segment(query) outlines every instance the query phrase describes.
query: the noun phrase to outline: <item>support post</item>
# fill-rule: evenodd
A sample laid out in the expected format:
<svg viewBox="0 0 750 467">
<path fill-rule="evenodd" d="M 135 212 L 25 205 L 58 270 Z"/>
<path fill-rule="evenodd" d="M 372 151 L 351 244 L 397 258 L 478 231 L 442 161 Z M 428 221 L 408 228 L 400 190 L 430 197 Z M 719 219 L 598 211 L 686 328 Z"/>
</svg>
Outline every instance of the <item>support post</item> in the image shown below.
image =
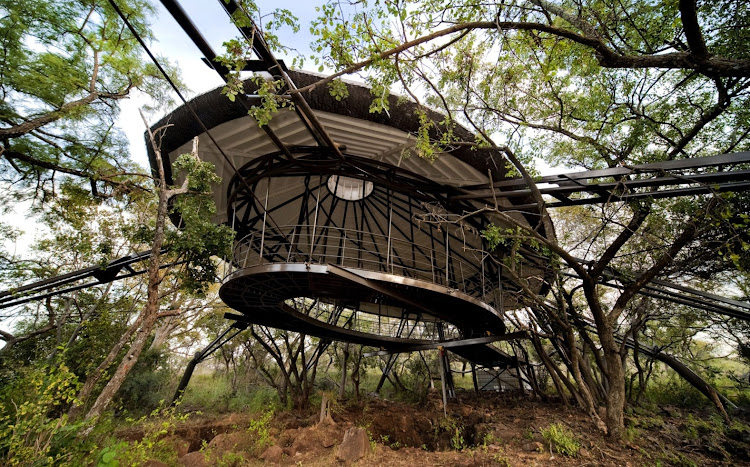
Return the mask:
<svg viewBox="0 0 750 467">
<path fill-rule="evenodd" d="M 471 371 L 473 384 L 475 392 L 478 393 L 479 391 L 477 375 L 476 368 L 476 364 L 473 362 L 471 362 Z"/>
<path fill-rule="evenodd" d="M 183 394 L 191 378 L 196 366 L 234 337 L 248 327 L 248 324 L 243 322 L 235 322 L 227 329 L 206 347 L 202 350 L 197 352 L 188 364 L 175 393 L 169 405 L 171 407 L 176 406 Z M 224 338 L 232 329 L 236 329 L 234 333 L 225 339 Z"/>
<path fill-rule="evenodd" d="M 202 352 L 198 351 L 194 356 L 188 363 L 184 373 L 181 379 L 170 403 L 170 407 L 174 407 L 178 402 L 181 398 L 191 378 L 195 368 L 201 360 Z"/>
<path fill-rule="evenodd" d="M 446 385 L 445 370 L 443 358 L 443 354 L 444 350 L 442 348 L 438 348 L 438 357 L 441 380 L 442 397 L 444 413 L 444 416 L 447 417 L 447 402 Z"/>
</svg>

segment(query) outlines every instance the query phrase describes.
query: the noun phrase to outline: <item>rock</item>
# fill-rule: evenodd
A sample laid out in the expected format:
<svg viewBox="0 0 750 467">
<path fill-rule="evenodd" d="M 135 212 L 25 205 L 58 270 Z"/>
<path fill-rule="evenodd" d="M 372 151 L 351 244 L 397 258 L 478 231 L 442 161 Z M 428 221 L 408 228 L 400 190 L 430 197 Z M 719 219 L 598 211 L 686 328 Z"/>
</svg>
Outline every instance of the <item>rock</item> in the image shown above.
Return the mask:
<svg viewBox="0 0 750 467">
<path fill-rule="evenodd" d="M 269 447 L 260 455 L 260 459 L 264 460 L 267 462 L 279 462 L 284 454 L 282 448 L 277 445 L 273 445 Z"/>
<path fill-rule="evenodd" d="M 298 453 L 306 453 L 314 450 L 316 446 L 315 434 L 312 429 L 300 429 L 288 450 L 283 451 L 292 457 Z"/>
<path fill-rule="evenodd" d="M 364 457 L 370 449 L 369 440 L 366 431 L 359 427 L 353 427 L 348 429 L 344 434 L 343 440 L 338 449 L 337 460 L 344 462 L 355 462 Z"/>
<path fill-rule="evenodd" d="M 219 434 L 212 439 L 208 444 L 208 448 L 210 451 L 220 455 L 226 452 L 242 451 L 254 446 L 247 432 L 234 432 L 232 433 L 227 433 Z"/>
<path fill-rule="evenodd" d="M 169 444 L 174 448 L 178 458 L 179 458 L 187 454 L 190 450 L 190 442 L 179 436 L 174 435 L 166 438 L 165 441 Z"/>
<path fill-rule="evenodd" d="M 179 458 L 179 463 L 185 467 L 210 467 L 210 464 L 206 460 L 203 453 L 198 451 L 194 451 L 183 456 Z"/>
<path fill-rule="evenodd" d="M 315 437 L 320 440 L 320 444 L 325 448 L 330 448 L 341 442 L 341 428 L 333 421 L 328 422 L 324 421 L 315 428 Z"/>
<path fill-rule="evenodd" d="M 278 439 L 277 444 L 285 450 L 285 453 L 287 450 L 291 451 L 291 446 L 298 433 L 298 429 L 287 429 L 281 432 Z M 287 452 L 287 455 L 291 455 L 291 454 Z"/>
<path fill-rule="evenodd" d="M 165 463 L 157 460 L 150 459 L 143 464 L 141 464 L 145 467 L 168 467 L 168 464 Z"/>
<path fill-rule="evenodd" d="M 588 458 L 590 457 L 590 453 L 589 452 L 586 448 L 582 447 L 581 447 L 578 452 L 578 456 L 582 458 Z"/>
<path fill-rule="evenodd" d="M 544 448 L 544 446 L 541 442 L 535 441 L 530 441 L 522 445 L 522 449 L 525 451 L 530 452 L 543 452 Z"/>
</svg>

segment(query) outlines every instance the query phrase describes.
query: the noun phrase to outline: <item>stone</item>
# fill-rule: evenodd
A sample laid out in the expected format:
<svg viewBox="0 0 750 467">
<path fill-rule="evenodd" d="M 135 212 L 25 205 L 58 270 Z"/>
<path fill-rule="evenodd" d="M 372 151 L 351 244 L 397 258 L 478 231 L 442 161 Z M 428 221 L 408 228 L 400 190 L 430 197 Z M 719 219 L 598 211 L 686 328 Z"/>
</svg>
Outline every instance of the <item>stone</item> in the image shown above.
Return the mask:
<svg viewBox="0 0 750 467">
<path fill-rule="evenodd" d="M 284 449 L 285 453 L 290 456 L 294 456 L 299 453 L 306 453 L 314 450 L 316 446 L 316 437 L 313 429 L 302 429 L 298 430 L 297 434 L 288 450 Z"/>
<path fill-rule="evenodd" d="M 279 462 L 284 454 L 284 453 L 281 447 L 277 445 L 271 445 L 260 455 L 260 459 L 264 460 L 267 462 Z"/>
<path fill-rule="evenodd" d="M 530 441 L 522 445 L 522 449 L 525 451 L 530 452 L 543 452 L 544 446 L 541 442 L 535 441 Z"/>
<path fill-rule="evenodd" d="M 338 449 L 337 460 L 344 462 L 355 462 L 364 457 L 369 452 L 370 448 L 367 432 L 363 428 L 357 427 L 350 427 L 344 434 L 343 440 Z"/>
<path fill-rule="evenodd" d="M 179 458 L 179 462 L 182 466 L 187 467 L 209 467 L 209 463 L 207 462 L 203 453 L 199 451 L 195 451 L 187 454 Z"/>
<path fill-rule="evenodd" d="M 145 467 L 168 467 L 168 464 L 165 463 L 157 460 L 152 459 L 148 460 L 143 464 L 141 464 Z"/>
<path fill-rule="evenodd" d="M 253 446 L 248 433 L 244 432 L 234 432 L 232 433 L 224 433 L 216 435 L 208 444 L 208 450 L 217 454 L 220 455 L 226 452 L 243 451 Z"/>
<path fill-rule="evenodd" d="M 590 453 L 589 452 L 586 448 L 582 447 L 581 447 L 578 452 L 578 456 L 582 458 L 588 458 L 590 457 Z"/>
</svg>

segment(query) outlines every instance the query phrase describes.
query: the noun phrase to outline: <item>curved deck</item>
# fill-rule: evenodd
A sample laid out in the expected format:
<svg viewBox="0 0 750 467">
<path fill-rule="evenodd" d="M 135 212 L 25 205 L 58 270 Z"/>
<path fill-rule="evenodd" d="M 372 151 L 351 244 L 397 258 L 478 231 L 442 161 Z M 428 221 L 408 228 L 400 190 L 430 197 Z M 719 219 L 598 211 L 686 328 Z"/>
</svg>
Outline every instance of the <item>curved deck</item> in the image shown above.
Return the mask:
<svg viewBox="0 0 750 467">
<path fill-rule="evenodd" d="M 393 348 L 399 345 L 411 345 L 454 337 L 466 337 L 490 334 L 504 334 L 505 327 L 499 313 L 489 305 L 458 290 L 422 280 L 385 273 L 325 264 L 287 263 L 277 263 L 240 269 L 227 276 L 220 290 L 220 296 L 225 303 L 245 316 L 249 322 L 300 332 L 319 337 Z M 442 323 L 450 324 L 438 331 Z"/>
</svg>

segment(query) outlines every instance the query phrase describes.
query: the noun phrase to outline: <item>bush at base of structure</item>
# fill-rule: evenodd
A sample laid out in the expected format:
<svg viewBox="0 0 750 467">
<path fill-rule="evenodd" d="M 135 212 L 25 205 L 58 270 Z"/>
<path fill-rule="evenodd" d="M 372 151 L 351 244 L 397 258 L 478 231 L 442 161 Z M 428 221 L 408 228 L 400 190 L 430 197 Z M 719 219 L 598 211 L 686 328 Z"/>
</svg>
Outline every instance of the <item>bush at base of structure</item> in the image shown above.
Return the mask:
<svg viewBox="0 0 750 467">
<path fill-rule="evenodd" d="M 576 457 L 580 449 L 581 445 L 575 438 L 571 430 L 561 424 L 552 424 L 542 430 L 542 435 L 550 449 L 560 454 L 571 457 Z"/>
</svg>

